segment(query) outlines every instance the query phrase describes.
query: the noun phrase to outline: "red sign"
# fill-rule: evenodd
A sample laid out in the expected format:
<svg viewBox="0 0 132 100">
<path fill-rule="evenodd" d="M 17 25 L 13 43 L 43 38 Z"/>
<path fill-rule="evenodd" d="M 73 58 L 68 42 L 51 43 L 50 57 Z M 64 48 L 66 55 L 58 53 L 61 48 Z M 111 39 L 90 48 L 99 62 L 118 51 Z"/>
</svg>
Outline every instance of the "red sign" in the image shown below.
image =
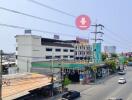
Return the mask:
<svg viewBox="0 0 132 100">
<path fill-rule="evenodd" d="M 85 30 L 89 28 L 91 24 L 91 20 L 90 20 L 89 16 L 85 15 L 82 15 L 78 16 L 76 20 L 76 24 L 77 28 L 79 28 L 81 30 Z"/>
</svg>

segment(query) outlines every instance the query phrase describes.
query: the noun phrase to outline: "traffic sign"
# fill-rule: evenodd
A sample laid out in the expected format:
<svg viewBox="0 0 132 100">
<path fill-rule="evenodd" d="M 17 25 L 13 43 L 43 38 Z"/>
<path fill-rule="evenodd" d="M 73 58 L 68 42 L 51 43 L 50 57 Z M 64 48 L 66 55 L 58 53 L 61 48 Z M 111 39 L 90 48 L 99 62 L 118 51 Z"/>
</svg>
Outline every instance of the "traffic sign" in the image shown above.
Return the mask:
<svg viewBox="0 0 132 100">
<path fill-rule="evenodd" d="M 76 18 L 76 22 L 74 23 L 76 23 L 76 27 L 80 29 L 81 30 L 86 30 L 90 27 L 91 23 L 90 17 L 86 15 L 81 15 Z"/>
</svg>

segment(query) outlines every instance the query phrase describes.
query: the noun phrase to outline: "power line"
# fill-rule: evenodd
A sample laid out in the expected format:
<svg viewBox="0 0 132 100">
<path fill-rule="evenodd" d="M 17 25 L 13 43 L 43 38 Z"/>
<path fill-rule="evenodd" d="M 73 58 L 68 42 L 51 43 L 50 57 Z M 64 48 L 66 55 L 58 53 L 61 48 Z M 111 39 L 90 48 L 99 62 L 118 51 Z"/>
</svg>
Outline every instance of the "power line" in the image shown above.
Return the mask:
<svg viewBox="0 0 132 100">
<path fill-rule="evenodd" d="M 116 42 L 117 44 L 118 42 L 118 47 L 123 48 L 129 45 L 122 45 L 120 41 L 117 40 L 117 42 L 115 39 L 111 39 L 111 40 Z M 104 43 L 107 43 L 112 45 L 113 44 L 109 41 L 108 43 L 108 40 L 104 40 Z"/>
<path fill-rule="evenodd" d="M 1 10 L 3 10 L 17 14 L 26 16 L 31 17 L 35 19 L 36 19 L 48 22 L 60 25 L 68 27 L 75 28 L 75 26 L 70 25 L 56 21 L 44 18 L 36 16 L 29 14 L 21 12 L 14 10 L 2 7 L 0 7 Z"/>
<path fill-rule="evenodd" d="M 101 24 L 97 24 L 93 25 L 90 25 L 94 27 L 95 27 L 95 31 L 90 33 L 94 33 L 95 36 L 94 39 L 91 40 L 94 40 L 93 48 L 92 53 L 93 51 L 93 62 L 96 63 L 101 61 L 95 56 L 97 56 L 96 51 L 97 48 L 96 47 L 97 42 L 99 39 L 101 44 L 101 40 L 102 41 L 104 40 L 99 38 L 98 39 L 97 34 L 102 34 L 100 35 L 105 34 L 103 32 L 99 31 L 98 32 L 98 27 L 102 28 L 101 29 L 101 30 L 105 27 Z M 94 44 L 95 44 L 95 45 L 94 46 Z M 96 78 L 95 79 L 96 81 Z"/>
<path fill-rule="evenodd" d="M 110 35 L 108 37 L 111 37 L 113 41 L 115 41 L 116 43 L 119 43 L 120 45 L 122 46 L 121 48 L 124 48 L 123 46 L 128 46 L 129 45 L 130 46 L 129 44 L 130 44 L 128 40 L 123 38 L 120 40 L 120 38 L 116 38 L 116 37 L 121 37 L 121 36 L 119 36 L 116 32 L 114 32 L 105 26 L 109 26 L 106 23 L 104 28 L 107 32 L 112 33 L 114 34 L 114 36 L 113 35 Z M 121 45 L 121 43 L 124 44 L 123 46 Z M 105 35 L 108 35 L 108 34 L 105 34 Z M 115 35 L 117 36 L 115 37 Z M 124 42 L 122 42 L 124 40 Z M 125 43 L 127 43 L 125 44 Z M 126 45 L 126 44 L 128 44 Z M 131 45 L 132 46 L 132 45 Z"/>
<path fill-rule="evenodd" d="M 9 27 L 9 28 L 22 29 L 26 30 L 30 29 L 35 32 L 48 33 L 52 34 L 56 34 L 60 35 L 61 34 L 62 35 L 69 36 L 72 37 L 70 36 L 74 37 L 77 35 L 72 35 L 60 33 L 52 32 L 44 30 L 41 30 L 29 28 L 21 26 L 13 25 L 0 23 L 0 26 Z"/>
<path fill-rule="evenodd" d="M 104 35 L 108 35 L 109 38 L 110 36 L 110 39 L 116 42 L 117 43 L 121 43 L 121 41 L 119 41 L 119 40 L 115 38 L 110 35 L 109 36 L 107 33 Z"/>
<path fill-rule="evenodd" d="M 132 46 L 130 45 L 129 44 L 130 43 L 126 40 L 125 39 L 122 43 L 123 38 L 122 40 L 119 40 L 119 38 L 117 39 L 116 37 L 120 37 L 118 36 L 115 37 L 115 33 L 116 32 L 111 31 L 107 28 L 104 29 L 107 30 L 109 32 L 114 34 L 113 38 L 111 35 L 111 38 L 116 42 L 120 44 L 121 43 L 125 45 L 127 44 L 127 45 Z M 108 34 L 107 33 L 107 35 L 108 35 Z M 109 34 L 109 36 L 110 36 L 110 35 Z"/>
<path fill-rule="evenodd" d="M 128 45 L 122 45 L 119 41 L 118 43 L 120 44 L 114 46 L 121 48 L 119 49 L 122 50 L 128 49 L 130 48 L 126 47 Z M 104 43 L 111 45 L 112 45 L 111 41 L 105 40 L 104 39 Z M 125 48 L 124 49 L 124 47 L 125 47 Z"/>
<path fill-rule="evenodd" d="M 112 45 L 112 43 L 110 41 L 106 40 L 104 40 L 104 43 L 106 43 L 110 45 Z M 123 48 L 125 48 L 121 45 L 118 45 L 118 47 Z"/>
<path fill-rule="evenodd" d="M 95 41 L 95 45 L 98 40 L 103 41 L 103 39 L 97 38 L 97 34 L 101 34 L 101 35 L 105 33 L 102 32 L 97 30 L 99 26 L 100 28 L 101 26 L 101 30 L 105 27 L 101 24 L 97 24 L 93 25 L 90 25 L 95 27 L 95 31 L 90 33 L 94 33 L 95 37 L 93 40 Z"/>
<path fill-rule="evenodd" d="M 35 0 L 27 0 L 29 1 L 40 6 L 47 8 L 60 13 L 63 14 L 68 15 L 66 16 L 70 16 L 75 18 L 76 16 L 69 13 L 63 11 L 56 8 L 54 8 L 45 4 L 39 2 Z"/>
<path fill-rule="evenodd" d="M 109 32 L 115 34 L 113 35 L 118 35 L 116 36 L 122 38 L 117 34 L 115 33 L 117 32 L 114 32 L 108 28 L 105 27 L 105 31 L 106 30 Z M 129 41 L 127 39 L 121 38 L 124 39 L 125 41 Z"/>
</svg>

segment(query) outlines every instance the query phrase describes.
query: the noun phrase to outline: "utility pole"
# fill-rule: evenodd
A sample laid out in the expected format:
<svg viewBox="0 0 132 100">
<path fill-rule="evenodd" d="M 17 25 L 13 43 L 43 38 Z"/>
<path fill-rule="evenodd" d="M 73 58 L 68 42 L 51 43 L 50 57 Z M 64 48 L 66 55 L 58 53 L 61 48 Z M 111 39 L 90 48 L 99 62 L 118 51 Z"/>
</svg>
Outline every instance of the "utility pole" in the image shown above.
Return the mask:
<svg viewBox="0 0 132 100">
<path fill-rule="evenodd" d="M 98 31 L 98 27 L 102 28 L 101 29 L 101 30 L 105 27 L 101 24 L 97 24 L 93 25 L 90 25 L 95 27 L 95 31 L 90 33 L 94 33 L 94 39 L 91 40 L 94 40 L 94 45 L 95 47 L 93 47 L 93 60 L 95 64 L 96 60 L 95 62 L 96 59 L 96 46 L 97 41 L 101 41 L 100 42 L 104 40 L 102 39 L 97 37 L 97 34 L 100 34 L 102 36 L 104 33 L 100 31 Z"/>
<path fill-rule="evenodd" d="M 96 46 L 98 39 L 100 42 L 100 44 L 102 40 L 103 42 L 103 39 L 97 37 L 99 33 L 100 35 L 101 33 L 101 37 L 104 33 L 100 31 L 98 31 L 98 27 L 102 28 L 101 29 L 101 30 L 105 27 L 101 24 L 97 24 L 93 25 L 90 25 L 95 27 L 95 31 L 90 33 L 94 33 L 95 37 L 94 35 L 94 39 L 91 40 L 94 40 L 93 49 L 93 57 L 94 65 L 97 61 L 96 58 L 97 60 L 96 55 L 96 48 L 97 50 Z M 96 81 L 96 74 L 97 72 L 95 70 L 95 83 Z"/>
<path fill-rule="evenodd" d="M 0 100 L 2 100 L 2 54 L 3 56 L 2 52 L 3 53 L 1 49 L 0 51 Z"/>
<path fill-rule="evenodd" d="M 64 73 L 63 62 L 63 58 L 61 61 L 61 79 L 62 91 L 63 93 L 64 87 Z"/>
<path fill-rule="evenodd" d="M 53 95 L 54 83 L 54 69 L 53 71 L 54 63 L 54 54 L 53 52 L 52 56 L 51 69 L 51 77 L 52 89 L 51 95 L 53 96 L 54 94 Z"/>
</svg>

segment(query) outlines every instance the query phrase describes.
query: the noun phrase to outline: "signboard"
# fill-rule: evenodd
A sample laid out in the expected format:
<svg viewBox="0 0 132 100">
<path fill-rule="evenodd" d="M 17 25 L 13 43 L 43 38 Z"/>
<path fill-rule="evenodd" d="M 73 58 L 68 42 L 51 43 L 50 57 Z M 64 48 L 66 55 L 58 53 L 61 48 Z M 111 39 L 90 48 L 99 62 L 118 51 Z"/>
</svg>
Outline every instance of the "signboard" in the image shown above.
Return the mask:
<svg viewBox="0 0 132 100">
<path fill-rule="evenodd" d="M 79 16 L 78 16 L 75 23 L 77 28 L 79 28 L 81 30 L 86 30 L 90 27 L 91 23 L 90 17 L 86 15 L 81 15 Z"/>
<path fill-rule="evenodd" d="M 93 59 L 95 63 L 100 63 L 102 61 L 101 48 L 101 43 L 97 43 L 95 44 L 94 42 L 93 47 Z"/>
</svg>

